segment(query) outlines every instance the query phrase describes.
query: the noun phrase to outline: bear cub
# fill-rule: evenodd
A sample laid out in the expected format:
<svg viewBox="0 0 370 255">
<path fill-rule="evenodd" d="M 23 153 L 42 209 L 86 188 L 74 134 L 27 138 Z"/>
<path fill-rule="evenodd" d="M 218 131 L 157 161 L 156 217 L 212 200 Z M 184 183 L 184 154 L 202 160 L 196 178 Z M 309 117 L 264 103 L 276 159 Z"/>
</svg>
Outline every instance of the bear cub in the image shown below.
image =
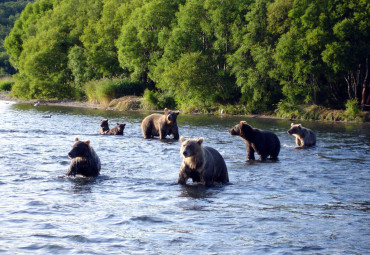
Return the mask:
<svg viewBox="0 0 370 255">
<path fill-rule="evenodd" d="M 108 119 L 104 119 L 106 120 L 101 120 L 101 124 L 100 125 L 101 127 L 99 131 L 100 134 L 109 135 L 123 135 L 123 132 L 126 125 L 125 123 L 119 124 L 121 123 L 115 123 L 117 124 L 115 128 L 109 130 Z"/>
<path fill-rule="evenodd" d="M 181 144 L 180 155 L 184 158 L 179 173 L 178 184 L 185 185 L 187 181 L 190 177 L 193 182 L 198 182 L 196 183 L 202 184 L 208 187 L 212 186 L 216 183 L 228 183 L 229 181 L 228 173 L 226 165 L 224 160 L 220 153 L 216 150 L 210 147 L 202 146 L 203 138 L 195 139 L 190 139 L 186 140 L 182 137 L 180 138 Z"/>
<path fill-rule="evenodd" d="M 66 175 L 71 176 L 81 175 L 87 177 L 94 177 L 98 176 L 101 168 L 100 160 L 94 150 L 90 145 L 90 140 L 85 141 L 81 141 L 77 138 L 75 138 L 75 142 L 71 150 L 68 154 L 68 157 L 72 159 L 72 160 Z"/>
<path fill-rule="evenodd" d="M 160 139 L 165 139 L 167 135 L 171 135 L 172 133 L 174 139 L 179 140 L 179 133 L 177 123 L 176 121 L 180 111 L 172 111 L 165 108 L 164 111 L 164 115 L 155 113 L 145 117 L 141 124 L 142 133 L 145 139 L 152 138 L 155 136 L 159 136 Z"/>
<path fill-rule="evenodd" d="M 126 125 L 125 123 L 119 124 L 121 123 L 115 123 L 117 124 L 115 128 L 111 129 L 107 132 L 104 134 L 111 135 L 123 135 L 123 132 Z"/>
<path fill-rule="evenodd" d="M 260 156 L 260 160 L 265 161 L 269 155 L 271 159 L 276 160 L 280 151 L 280 141 L 278 137 L 273 133 L 269 131 L 266 131 L 253 128 L 244 121 L 242 121 L 229 130 L 229 133 L 234 136 L 239 136 L 246 142 L 247 152 L 247 160 L 255 160 L 254 153 L 255 152 Z"/>
<path fill-rule="evenodd" d="M 99 132 L 100 134 L 104 134 L 109 131 L 108 119 L 103 119 L 105 120 L 101 120 L 100 123 L 101 128 L 100 128 Z"/>
<path fill-rule="evenodd" d="M 296 124 L 291 123 L 291 127 L 287 132 L 287 133 L 296 137 L 296 145 L 299 146 L 305 147 L 312 146 L 316 144 L 316 136 L 314 132 L 312 130 L 305 128 L 300 124 Z"/>
</svg>

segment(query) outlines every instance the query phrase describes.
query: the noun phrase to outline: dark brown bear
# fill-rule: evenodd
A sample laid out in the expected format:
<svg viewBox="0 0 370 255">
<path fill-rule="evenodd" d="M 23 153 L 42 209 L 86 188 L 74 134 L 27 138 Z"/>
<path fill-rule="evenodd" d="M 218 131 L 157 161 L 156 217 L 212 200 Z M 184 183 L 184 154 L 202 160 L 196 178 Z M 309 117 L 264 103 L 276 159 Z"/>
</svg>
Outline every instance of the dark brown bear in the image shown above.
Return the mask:
<svg viewBox="0 0 370 255">
<path fill-rule="evenodd" d="M 255 160 L 254 153 L 255 152 L 260 156 L 260 160 L 265 161 L 269 155 L 271 159 L 276 160 L 280 151 L 280 142 L 277 136 L 273 133 L 269 131 L 265 131 L 253 128 L 244 121 L 242 121 L 228 131 L 232 135 L 239 136 L 246 142 L 247 152 L 247 160 Z"/>
<path fill-rule="evenodd" d="M 144 139 L 152 138 L 155 136 L 159 136 L 160 139 L 165 139 L 167 135 L 171 135 L 172 134 L 174 139 L 179 140 L 179 135 L 178 128 L 176 120 L 178 115 L 179 115 L 179 111 L 172 111 L 165 108 L 164 111 L 164 115 L 155 113 L 148 116 L 142 121 L 141 127 Z"/>
<path fill-rule="evenodd" d="M 101 128 L 100 128 L 99 132 L 100 134 L 104 134 L 109 131 L 108 119 L 104 119 L 106 120 L 101 120 L 100 123 Z"/>
<path fill-rule="evenodd" d="M 181 166 L 178 180 L 178 184 L 185 185 L 187 181 L 190 177 L 194 182 L 208 186 L 212 186 L 216 183 L 228 183 L 229 181 L 228 173 L 226 165 L 224 160 L 220 153 L 216 150 L 210 147 L 202 146 L 203 138 L 197 139 L 193 139 L 185 140 L 182 136 L 180 139 L 182 143 L 181 145 L 180 154 L 183 158 L 183 161 Z"/>
<path fill-rule="evenodd" d="M 72 159 L 72 160 L 67 173 L 67 176 L 72 176 L 81 175 L 87 177 L 94 177 L 98 176 L 101 168 L 101 164 L 99 158 L 93 149 L 90 145 L 90 140 L 83 142 L 76 138 L 71 150 L 68 154 L 68 157 Z"/>
<path fill-rule="evenodd" d="M 111 129 L 107 132 L 104 134 L 111 135 L 123 135 L 123 133 L 124 129 L 126 125 L 124 122 L 123 124 L 117 123 L 117 126 L 115 128 Z"/>
</svg>

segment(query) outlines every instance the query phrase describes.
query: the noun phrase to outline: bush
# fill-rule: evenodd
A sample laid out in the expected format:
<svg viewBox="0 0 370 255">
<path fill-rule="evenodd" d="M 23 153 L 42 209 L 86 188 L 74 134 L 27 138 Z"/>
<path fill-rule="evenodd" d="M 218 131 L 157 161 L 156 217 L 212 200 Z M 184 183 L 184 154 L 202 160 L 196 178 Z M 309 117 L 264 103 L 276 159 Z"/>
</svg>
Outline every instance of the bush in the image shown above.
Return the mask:
<svg viewBox="0 0 370 255">
<path fill-rule="evenodd" d="M 146 86 L 144 83 L 137 82 L 133 82 L 129 80 L 125 79 L 103 79 L 99 80 L 94 80 L 87 82 L 84 86 L 84 91 L 90 102 L 105 104 L 107 104 L 115 98 L 123 97 L 124 96 L 133 95 L 137 96 L 142 95 Z"/>
<path fill-rule="evenodd" d="M 351 118 L 356 119 L 356 116 L 357 118 L 360 112 L 360 109 L 358 107 L 358 103 L 357 99 L 348 99 L 345 105 L 346 106 L 346 110 L 345 112 L 348 118 Z"/>
<path fill-rule="evenodd" d="M 287 118 L 297 118 L 301 115 L 301 111 L 303 111 L 297 106 L 296 105 L 286 101 L 280 101 L 277 105 L 275 112 L 278 117 Z"/>
<path fill-rule="evenodd" d="M 146 89 L 143 96 L 143 100 L 141 103 L 141 108 L 148 110 L 151 109 L 165 109 L 163 108 L 175 109 L 177 105 L 173 97 L 169 95 L 162 93 L 158 92 L 154 92 L 148 89 Z"/>
<path fill-rule="evenodd" d="M 11 89 L 14 83 L 14 81 L 6 79 L 2 79 L 4 80 L 0 80 L 0 91 L 11 91 Z"/>
</svg>

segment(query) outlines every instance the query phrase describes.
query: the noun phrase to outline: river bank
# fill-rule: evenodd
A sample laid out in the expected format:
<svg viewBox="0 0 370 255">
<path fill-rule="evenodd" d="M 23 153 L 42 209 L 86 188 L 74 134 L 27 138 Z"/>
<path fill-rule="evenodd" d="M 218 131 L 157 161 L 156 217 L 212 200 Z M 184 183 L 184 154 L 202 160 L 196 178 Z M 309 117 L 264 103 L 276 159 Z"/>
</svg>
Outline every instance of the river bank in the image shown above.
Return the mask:
<svg viewBox="0 0 370 255">
<path fill-rule="evenodd" d="M 243 116 L 257 118 L 288 119 L 293 121 L 302 120 L 329 121 L 332 122 L 370 122 L 370 111 L 361 111 L 355 115 L 348 112 L 348 110 L 340 110 L 330 109 L 316 105 L 300 105 L 302 106 L 297 106 L 293 109 L 289 109 L 285 111 L 264 113 L 260 114 L 241 114 L 234 110 L 239 106 L 226 106 L 224 110 L 223 106 L 217 107 L 206 113 L 216 115 L 220 114 L 227 115 Z M 155 112 L 157 111 L 162 111 L 158 109 L 144 109 L 141 107 L 142 97 L 132 96 L 126 96 L 111 100 L 109 103 L 103 104 L 86 101 L 80 101 L 72 99 L 64 99 L 60 100 L 56 99 L 43 100 L 31 99 L 19 99 L 11 96 L 9 92 L 0 92 L 0 100 L 17 102 L 22 103 L 36 104 L 38 102 L 44 105 L 50 105 L 85 108 L 96 109 L 101 109 L 115 111 L 151 111 Z M 206 114 L 199 110 L 195 110 L 190 114 Z"/>
</svg>

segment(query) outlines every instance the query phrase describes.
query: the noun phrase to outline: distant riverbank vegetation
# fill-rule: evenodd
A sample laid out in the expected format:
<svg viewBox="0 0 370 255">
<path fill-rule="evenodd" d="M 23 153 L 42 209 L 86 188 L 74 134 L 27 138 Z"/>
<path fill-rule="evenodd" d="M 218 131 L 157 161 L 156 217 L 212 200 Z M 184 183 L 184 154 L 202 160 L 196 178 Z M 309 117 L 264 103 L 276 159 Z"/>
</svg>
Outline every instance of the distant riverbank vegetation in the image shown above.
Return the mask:
<svg viewBox="0 0 370 255">
<path fill-rule="evenodd" d="M 370 104 L 369 82 L 370 28 L 370 3 L 366 0 L 337 1 L 333 0 L 231 0 L 227 1 L 215 0 L 37 0 L 26 6 L 4 43 L 11 62 L 17 70 L 11 92 L 14 97 L 43 99 L 54 98 L 87 98 L 92 101 L 107 104 L 113 99 L 128 95 L 135 95 L 143 98 L 141 104 L 143 108 L 177 108 L 187 112 L 197 110 L 205 112 L 215 111 L 222 108 L 232 113 L 246 114 L 267 112 L 290 118 L 310 118 L 324 109 L 346 109 L 347 115 L 360 116 L 359 106 Z M 340 118 L 332 113 L 324 119 Z"/>
</svg>

